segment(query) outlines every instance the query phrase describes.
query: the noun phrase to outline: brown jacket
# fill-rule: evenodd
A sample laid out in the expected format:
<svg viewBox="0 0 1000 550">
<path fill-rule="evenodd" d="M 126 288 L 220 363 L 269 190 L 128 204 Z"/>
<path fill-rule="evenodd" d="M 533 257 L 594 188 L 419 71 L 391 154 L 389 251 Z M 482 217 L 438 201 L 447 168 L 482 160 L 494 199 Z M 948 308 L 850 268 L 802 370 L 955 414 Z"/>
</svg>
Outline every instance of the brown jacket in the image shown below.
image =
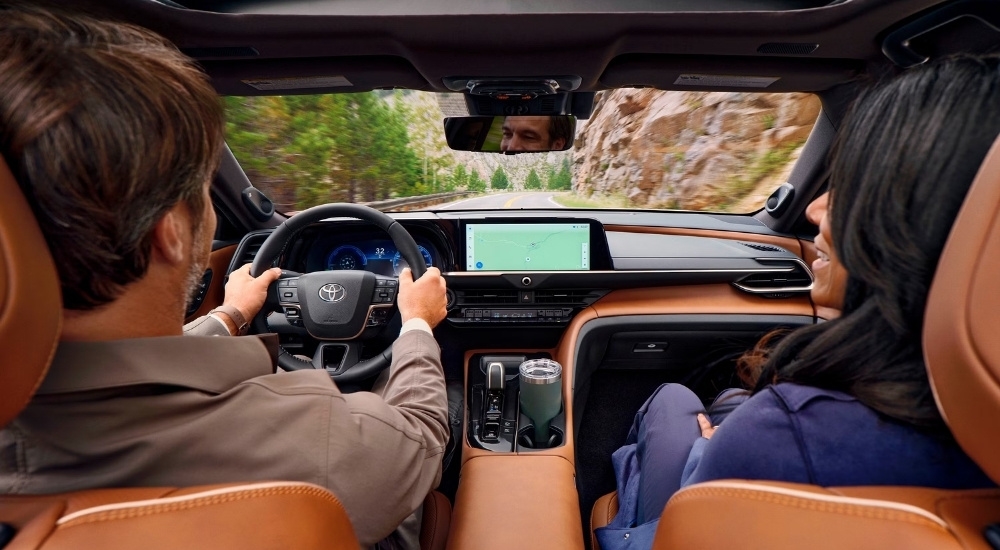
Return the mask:
<svg viewBox="0 0 1000 550">
<path fill-rule="evenodd" d="M 258 338 L 188 336 L 61 344 L 44 383 L 28 408 L 0 434 L 0 493 L 45 493 L 114 486 L 175 486 L 261 480 L 294 480 L 312 482 L 330 488 L 344 504 L 362 545 L 370 545 L 385 537 L 422 503 L 423 498 L 440 481 L 442 456 L 448 437 L 447 399 L 437 343 L 431 334 L 416 329 L 405 333 L 394 343 L 392 365 L 374 392 L 342 394 L 324 371 L 275 372 L 270 356 Z"/>
</svg>

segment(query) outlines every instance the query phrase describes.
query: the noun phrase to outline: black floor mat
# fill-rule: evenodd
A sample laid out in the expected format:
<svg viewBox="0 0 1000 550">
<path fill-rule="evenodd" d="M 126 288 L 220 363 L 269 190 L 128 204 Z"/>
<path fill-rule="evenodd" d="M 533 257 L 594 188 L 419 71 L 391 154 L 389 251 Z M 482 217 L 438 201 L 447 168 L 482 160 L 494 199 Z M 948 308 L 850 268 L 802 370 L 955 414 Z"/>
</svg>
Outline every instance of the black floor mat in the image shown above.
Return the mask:
<svg viewBox="0 0 1000 550">
<path fill-rule="evenodd" d="M 576 453 L 577 479 L 586 544 L 590 546 L 589 519 L 594 502 L 601 496 L 615 490 L 616 486 L 611 461 L 611 454 L 623 445 L 638 409 L 661 384 L 671 382 L 689 384 L 707 406 L 722 389 L 739 386 L 739 382 L 734 373 L 733 356 L 726 356 L 715 362 L 708 363 L 702 373 L 682 372 L 675 370 L 599 370 L 593 374 L 590 393 L 576 440 Z"/>
<path fill-rule="evenodd" d="M 668 382 L 677 382 L 675 371 L 657 370 L 640 371 L 630 370 L 600 370 L 593 375 L 590 394 L 577 437 L 576 450 L 577 482 L 580 493 L 581 512 L 585 529 L 585 540 L 589 542 L 589 520 L 591 510 L 596 499 L 605 494 L 615 490 L 615 480 L 611 462 L 611 454 L 624 443 L 637 410 L 660 384 Z"/>
</svg>

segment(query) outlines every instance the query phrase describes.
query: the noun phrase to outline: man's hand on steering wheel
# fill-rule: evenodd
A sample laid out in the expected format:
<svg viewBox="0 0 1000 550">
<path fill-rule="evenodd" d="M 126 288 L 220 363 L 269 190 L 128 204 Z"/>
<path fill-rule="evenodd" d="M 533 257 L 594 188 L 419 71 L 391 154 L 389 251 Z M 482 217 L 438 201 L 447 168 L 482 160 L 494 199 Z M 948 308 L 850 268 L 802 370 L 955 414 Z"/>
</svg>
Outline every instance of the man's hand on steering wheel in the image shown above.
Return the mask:
<svg viewBox="0 0 1000 550">
<path fill-rule="evenodd" d="M 373 377 L 391 364 L 391 345 L 375 355 L 364 349 L 364 341 L 375 338 L 387 324 L 399 301 L 400 282 L 396 278 L 363 270 L 332 270 L 298 273 L 285 270 L 278 281 L 272 284 L 263 308 L 251 324 L 256 333 L 272 332 L 268 317 L 273 312 L 277 318 L 275 324 L 302 330 L 318 343 L 311 359 L 305 359 L 279 345 L 278 364 L 283 370 L 325 369 L 337 383 L 353 383 Z M 313 207 L 298 213 L 279 224 L 261 245 L 251 266 L 250 275 L 260 275 L 276 264 L 294 237 L 307 227 L 331 218 L 350 217 L 370 223 L 386 232 L 417 280 L 411 284 L 404 320 L 420 318 L 435 326 L 444 316 L 443 281 L 438 273 L 426 282 L 421 282 L 428 266 L 417 245 L 404 226 L 388 215 L 364 205 L 333 203 Z"/>
<path fill-rule="evenodd" d="M 245 319 L 253 319 L 264 305 L 267 295 L 269 285 L 278 279 L 281 274 L 281 268 L 272 268 L 265 271 L 257 278 L 250 275 L 251 264 L 248 263 L 230 273 L 225 289 L 223 305 L 234 307 L 238 309 Z"/>
<path fill-rule="evenodd" d="M 425 273 L 417 281 L 413 281 L 410 268 L 404 268 L 399 275 L 399 294 L 396 302 L 403 322 L 416 318 L 425 320 L 432 329 L 447 316 L 446 303 L 446 283 L 441 275 L 440 270 L 434 267 L 429 267 Z"/>
</svg>

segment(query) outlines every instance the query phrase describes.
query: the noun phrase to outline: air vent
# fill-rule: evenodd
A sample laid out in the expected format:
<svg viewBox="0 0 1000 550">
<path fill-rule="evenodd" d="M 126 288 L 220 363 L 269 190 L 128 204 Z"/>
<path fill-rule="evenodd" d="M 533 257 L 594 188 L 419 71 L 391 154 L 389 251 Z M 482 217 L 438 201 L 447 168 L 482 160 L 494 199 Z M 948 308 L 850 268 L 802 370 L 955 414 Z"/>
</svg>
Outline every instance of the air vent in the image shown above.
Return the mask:
<svg viewBox="0 0 1000 550">
<path fill-rule="evenodd" d="M 762 272 L 751 274 L 733 283 L 735 287 L 745 292 L 772 297 L 785 297 L 793 294 L 809 292 L 812 287 L 813 279 L 811 274 L 802 261 L 797 259 L 791 260 L 757 259 L 758 262 L 766 266 L 773 266 L 776 271 L 768 272 Z"/>
<path fill-rule="evenodd" d="M 518 291 L 514 290 L 470 290 L 466 291 L 457 291 L 457 306 L 482 305 L 509 304 L 519 304 Z"/>
<path fill-rule="evenodd" d="M 540 109 L 543 114 L 554 114 L 556 110 L 556 97 L 544 97 L 540 99 Z"/>
<path fill-rule="evenodd" d="M 536 290 L 534 296 L 534 304 L 553 304 L 575 306 L 585 306 L 591 304 L 604 295 L 607 291 L 588 290 L 571 289 L 567 290 Z"/>
<path fill-rule="evenodd" d="M 248 263 L 252 263 L 264 242 L 271 235 L 272 230 L 262 230 L 253 232 L 245 235 L 237 248 L 229 267 L 228 274 Z"/>
<path fill-rule="evenodd" d="M 819 44 L 813 43 L 767 43 L 760 45 L 757 49 L 757 53 L 764 54 L 789 55 L 807 55 L 813 53 L 819 46 Z"/>
<path fill-rule="evenodd" d="M 739 243 L 743 245 L 754 249 L 759 251 L 774 252 L 786 252 L 786 251 L 778 247 L 758 243 L 742 242 Z"/>
</svg>

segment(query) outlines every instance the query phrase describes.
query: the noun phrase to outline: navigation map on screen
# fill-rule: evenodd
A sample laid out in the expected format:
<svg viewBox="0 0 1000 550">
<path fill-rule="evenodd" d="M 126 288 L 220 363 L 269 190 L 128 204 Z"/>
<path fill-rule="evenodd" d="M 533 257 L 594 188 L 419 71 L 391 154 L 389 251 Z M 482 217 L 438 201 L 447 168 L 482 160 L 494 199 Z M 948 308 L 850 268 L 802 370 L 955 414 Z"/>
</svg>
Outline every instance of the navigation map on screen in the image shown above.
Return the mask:
<svg viewBox="0 0 1000 550">
<path fill-rule="evenodd" d="M 493 224 L 466 224 L 466 271 L 558 271 L 590 269 L 590 226 L 585 223 L 549 223 Z"/>
</svg>

